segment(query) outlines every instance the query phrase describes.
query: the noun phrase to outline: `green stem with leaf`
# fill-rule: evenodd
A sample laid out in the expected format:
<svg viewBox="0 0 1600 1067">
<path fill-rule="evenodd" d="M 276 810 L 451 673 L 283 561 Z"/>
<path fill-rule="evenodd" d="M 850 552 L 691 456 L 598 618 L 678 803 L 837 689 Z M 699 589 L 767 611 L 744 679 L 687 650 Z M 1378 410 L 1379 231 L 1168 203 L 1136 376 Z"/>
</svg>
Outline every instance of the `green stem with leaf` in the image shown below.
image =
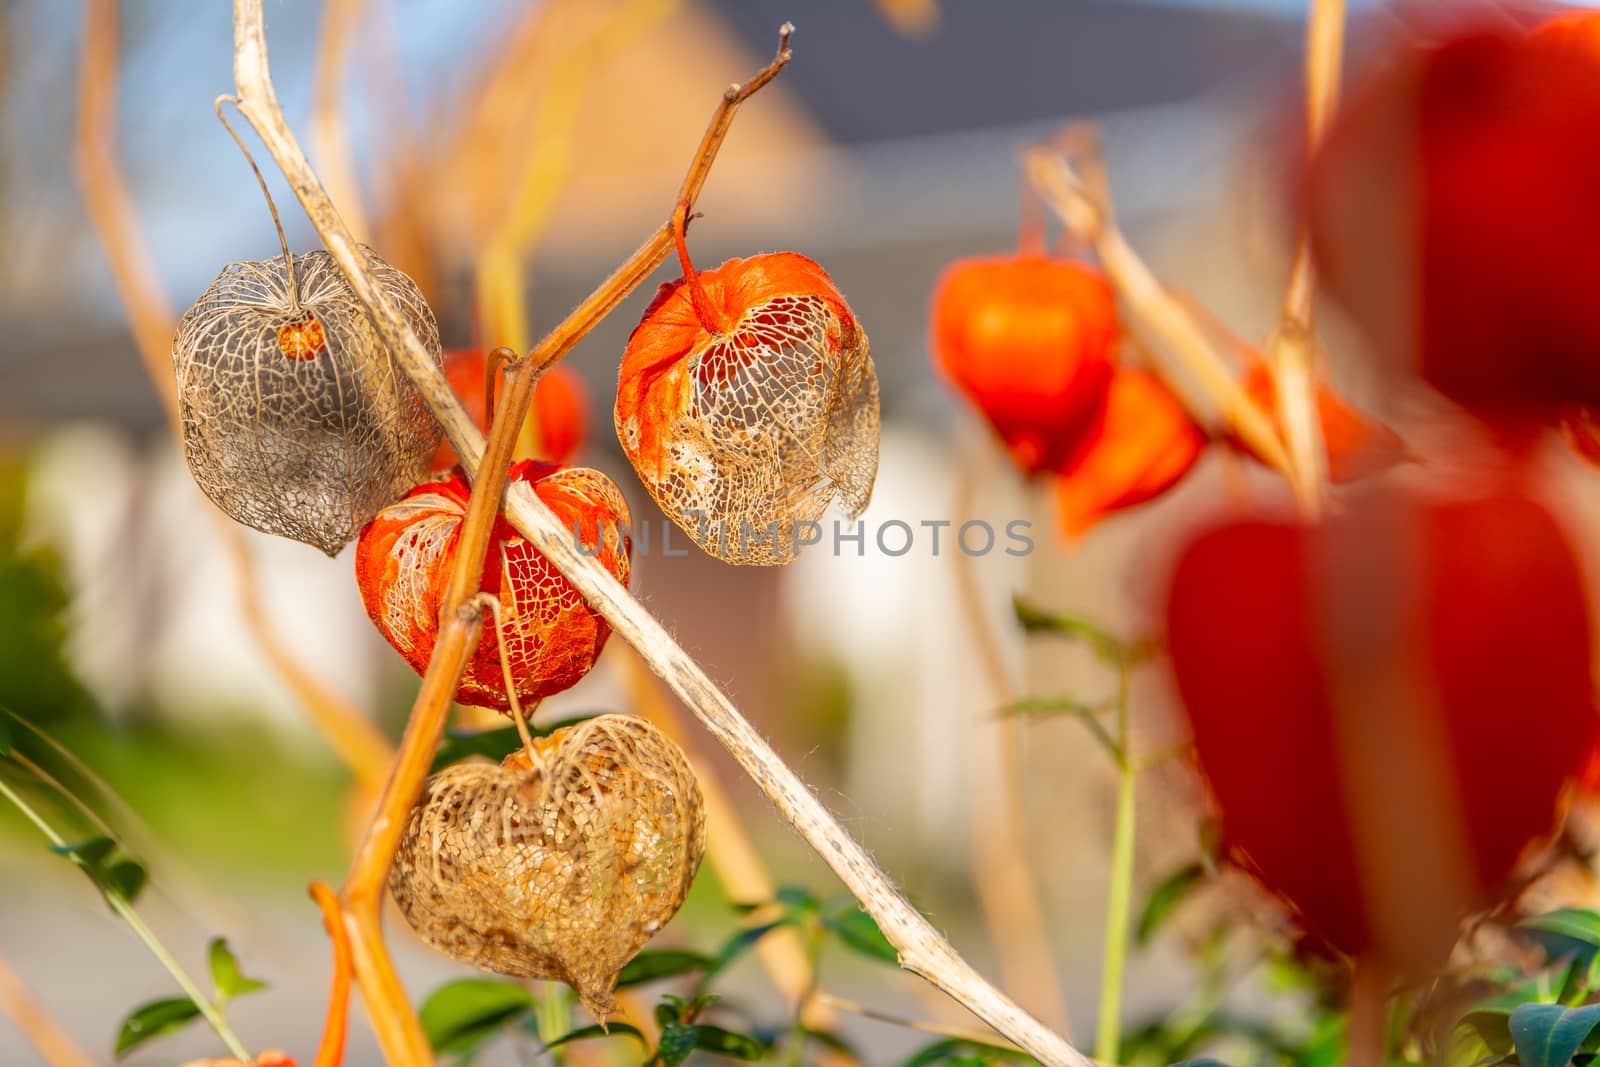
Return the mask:
<svg viewBox="0 0 1600 1067">
<path fill-rule="evenodd" d="M 127 900 L 115 887 L 99 885 L 110 907 L 124 920 L 190 999 L 233 1056 L 243 1062 L 251 1062 L 251 1055 L 212 1002 L 202 994 L 196 984 Z M 5 782 L 0 779 L 0 793 L 37 827 L 57 850 L 69 848 L 66 841 L 43 816 Z M 69 854 L 70 858 L 81 867 L 86 866 L 78 856 Z"/>
</svg>

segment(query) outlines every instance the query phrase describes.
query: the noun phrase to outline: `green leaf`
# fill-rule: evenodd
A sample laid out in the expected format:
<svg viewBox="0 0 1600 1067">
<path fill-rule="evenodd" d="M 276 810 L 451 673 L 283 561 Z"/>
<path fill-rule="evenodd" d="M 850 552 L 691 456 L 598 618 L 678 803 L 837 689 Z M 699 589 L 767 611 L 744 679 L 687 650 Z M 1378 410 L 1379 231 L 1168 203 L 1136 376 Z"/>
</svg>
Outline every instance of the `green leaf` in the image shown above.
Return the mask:
<svg viewBox="0 0 1600 1067">
<path fill-rule="evenodd" d="M 116 848 L 115 844 L 109 837 L 97 836 L 78 843 L 49 846 L 52 852 L 75 860 L 94 877 L 103 870 L 106 861 L 114 852 Z"/>
<path fill-rule="evenodd" d="M 536 1000 L 532 993 L 516 983 L 499 979 L 474 978 L 452 981 L 438 988 L 428 997 L 419 1014 L 422 1027 L 433 1049 L 440 1053 L 468 1053 L 507 1025 L 535 1008 Z"/>
<path fill-rule="evenodd" d="M 430 773 L 434 773 L 454 763 L 476 756 L 487 757 L 497 762 L 518 748 L 522 742 L 515 725 L 479 731 L 449 730 L 436 753 Z M 543 726 L 530 726 L 530 733 L 536 737 L 547 736 L 557 730 L 583 721 L 593 715 L 581 715 L 568 718 Z"/>
<path fill-rule="evenodd" d="M 656 1052 L 656 1058 L 666 1067 L 676 1067 L 683 1062 L 694 1049 L 697 1041 L 696 1026 L 687 1025 L 674 1021 L 663 1025 Z M 658 1005 L 658 1018 L 662 1007 Z"/>
<path fill-rule="evenodd" d="M 1520 984 L 1511 990 L 1475 1003 L 1458 1021 L 1457 1026 L 1469 1027 L 1495 1054 L 1505 1054 L 1513 1049 L 1513 1041 L 1510 1029 L 1510 1020 L 1515 1010 L 1535 1001 L 1537 994 L 1536 983 L 1529 981 Z"/>
<path fill-rule="evenodd" d="M 1048 612 L 1036 607 L 1019 595 L 1013 598 L 1013 608 L 1016 619 L 1026 633 L 1061 636 L 1083 641 L 1088 644 L 1098 657 L 1107 663 L 1120 664 L 1130 659 L 1130 649 L 1128 645 L 1091 621 L 1078 616 Z"/>
<path fill-rule="evenodd" d="M 606 1029 L 597 1024 L 583 1027 L 572 1031 L 545 1044 L 544 1049 L 549 1050 L 571 1042 L 597 1038 L 628 1036 L 635 1038 L 642 1046 L 647 1044 L 643 1035 L 636 1027 L 626 1023 L 612 1022 Z"/>
<path fill-rule="evenodd" d="M 1600 1024 L 1600 1004 L 1576 1009 L 1552 1004 L 1524 1004 L 1511 1015 L 1510 1030 L 1521 1067 L 1565 1067 L 1571 1062 L 1590 1035 Z"/>
<path fill-rule="evenodd" d="M 701 953 L 682 950 L 663 949 L 641 951 L 621 969 L 616 985 L 620 988 L 641 984 L 713 968 L 717 962 L 714 958 Z"/>
<path fill-rule="evenodd" d="M 807 889 L 795 886 L 782 886 L 776 892 L 775 899 L 789 914 L 799 916 L 815 913 L 821 906 L 817 897 Z"/>
<path fill-rule="evenodd" d="M 1586 909 L 1560 909 L 1524 920 L 1517 925 L 1518 930 L 1543 948 L 1548 958 L 1553 961 L 1570 956 L 1578 958 L 1588 965 L 1600 952 L 1600 914 Z"/>
<path fill-rule="evenodd" d="M 236 958 L 224 938 L 213 938 L 209 944 L 208 957 L 210 971 L 218 1003 L 222 1004 L 236 997 L 267 988 L 267 983 L 243 975 Z"/>
<path fill-rule="evenodd" d="M 200 1010 L 189 997 L 159 999 L 142 1005 L 126 1017 L 121 1025 L 114 1049 L 114 1055 L 119 1058 L 152 1039 L 181 1028 L 200 1015 Z"/>
<path fill-rule="evenodd" d="M 697 1024 L 692 1028 L 695 1032 L 693 1047 L 702 1051 L 744 1060 L 758 1060 L 768 1053 L 769 1045 L 754 1036 L 707 1024 Z"/>
<path fill-rule="evenodd" d="M 704 972 L 709 976 L 720 973 L 769 933 L 778 928 L 794 925 L 794 919 L 788 915 L 737 932 L 725 942 L 717 954 L 712 965 Z"/>
<path fill-rule="evenodd" d="M 848 906 L 831 913 L 824 918 L 824 926 L 838 937 L 841 942 L 861 955 L 896 966 L 900 964 L 898 953 L 871 917 L 857 907 L 853 899 L 848 899 Z"/>
<path fill-rule="evenodd" d="M 1185 866 L 1168 875 L 1152 889 L 1140 914 L 1136 927 L 1135 940 L 1138 945 L 1145 945 L 1195 887 L 1205 881 L 1206 873 L 1203 865 L 1197 862 Z"/>
<path fill-rule="evenodd" d="M 119 859 L 103 872 L 103 888 L 108 892 L 113 893 L 129 904 L 136 902 L 148 882 L 148 872 L 142 864 L 132 859 Z"/>
<path fill-rule="evenodd" d="M 1032 1064 L 1037 1062 L 1031 1056 L 1014 1049 L 965 1039 L 949 1038 L 938 1041 L 923 1048 L 904 1061 L 901 1067 L 930 1067 L 935 1064 L 947 1064 L 975 1058 L 984 1063 L 1011 1063 Z"/>
</svg>

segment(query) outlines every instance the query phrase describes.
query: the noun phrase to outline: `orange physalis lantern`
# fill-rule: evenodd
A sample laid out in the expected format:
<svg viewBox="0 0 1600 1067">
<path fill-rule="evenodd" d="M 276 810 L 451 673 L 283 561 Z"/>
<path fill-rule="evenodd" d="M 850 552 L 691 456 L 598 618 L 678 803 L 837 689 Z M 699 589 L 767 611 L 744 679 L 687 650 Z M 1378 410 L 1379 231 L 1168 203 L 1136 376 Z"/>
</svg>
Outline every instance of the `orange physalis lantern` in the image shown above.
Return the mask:
<svg viewBox="0 0 1600 1067">
<path fill-rule="evenodd" d="M 433 481 L 416 486 L 398 502 L 382 510 L 362 532 L 357 545 L 356 573 L 365 610 L 378 628 L 419 674 L 426 670 L 437 634 L 439 616 L 471 488 L 458 468 Z M 500 601 L 512 675 L 519 700 L 527 705 L 573 685 L 591 669 L 611 630 L 558 570 L 502 517 L 495 522 L 480 588 Z M 592 553 L 624 586 L 629 582 L 631 545 L 622 528 L 630 522 L 627 506 L 614 482 L 598 471 L 525 460 L 512 465 L 509 478 L 528 483 L 585 551 Z M 465 704 L 510 710 L 501 660 L 501 636 L 486 612 L 485 631 L 462 676 L 457 699 Z"/>
<path fill-rule="evenodd" d="M 578 375 L 562 363 L 545 371 L 536 386 L 530 409 L 529 420 L 536 432 L 534 456 L 560 465 L 569 462 L 584 442 L 587 430 L 587 394 Z M 477 348 L 446 351 L 443 369 L 449 384 L 476 425 L 487 433 L 485 381 L 485 353 Z M 456 465 L 459 457 L 446 439 L 440 445 L 432 460 L 432 470 L 444 470 Z"/>
<path fill-rule="evenodd" d="M 1326 451 L 1330 480 L 1341 484 L 1384 472 L 1409 457 L 1405 444 L 1392 430 L 1349 406 L 1331 389 L 1318 384 L 1316 391 L 1316 406 Z M 1250 399 L 1266 412 L 1275 428 L 1279 426 L 1276 388 L 1270 369 L 1264 362 L 1255 362 L 1246 371 L 1241 384 Z M 1239 438 L 1230 436 L 1229 443 L 1260 463 L 1260 457 Z"/>
<path fill-rule="evenodd" d="M 1112 378 L 1106 400 L 1095 416 L 1076 454 L 1063 465 L 1054 487 L 1059 516 L 1064 532 L 1070 537 L 1081 536 L 1110 513 L 1143 504 L 1171 488 L 1196 464 L 1208 437 L 1160 377 L 1139 368 L 1119 368 Z"/>
<path fill-rule="evenodd" d="M 1094 423 L 1105 399 L 1119 330 L 1113 291 L 1099 271 L 1085 264 L 1033 255 L 1010 255 L 961 260 L 947 267 L 935 290 L 932 325 L 934 357 L 941 370 L 990 422 L 1017 465 L 1029 475 L 1056 468 L 1070 457 Z"/>
<path fill-rule="evenodd" d="M 630 338 L 622 360 L 614 417 L 617 434 L 636 472 L 663 512 L 709 554 L 733 564 L 789 563 L 797 549 L 796 524 L 816 521 L 836 498 L 853 518 L 868 505 L 878 465 L 879 387 L 866 336 L 838 289 L 819 265 L 798 253 L 781 252 L 730 260 L 714 270 L 696 273 L 684 244 L 681 206 L 676 227 L 683 278 L 663 285 Z"/>
</svg>

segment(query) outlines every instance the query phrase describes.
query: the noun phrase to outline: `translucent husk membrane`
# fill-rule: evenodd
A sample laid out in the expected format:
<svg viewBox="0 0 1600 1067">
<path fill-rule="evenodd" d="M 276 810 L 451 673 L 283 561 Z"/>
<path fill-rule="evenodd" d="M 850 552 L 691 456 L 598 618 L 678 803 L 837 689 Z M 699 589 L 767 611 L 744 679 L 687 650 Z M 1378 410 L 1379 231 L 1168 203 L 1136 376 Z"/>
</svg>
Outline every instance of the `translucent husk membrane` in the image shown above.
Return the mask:
<svg viewBox="0 0 1600 1067">
<path fill-rule="evenodd" d="M 818 521 L 835 498 L 852 518 L 868 505 L 878 466 L 879 387 L 865 331 L 831 300 L 807 292 L 769 298 L 745 310 L 726 335 L 707 335 L 682 363 L 653 383 L 647 411 L 618 411 L 618 434 L 640 477 L 665 515 L 680 525 L 704 552 L 730 563 L 764 565 L 790 563 L 803 541 L 815 539 L 796 525 Z"/>
<path fill-rule="evenodd" d="M 293 257 L 293 287 L 283 258 L 229 264 L 181 319 L 173 343 L 186 460 L 199 487 L 222 511 L 246 526 L 306 543 L 334 556 L 382 508 L 424 478 L 443 432 L 379 338 L 367 314 L 328 253 L 319 250 Z M 420 291 L 408 277 L 363 248 L 373 278 L 439 362 L 441 358 L 436 322 Z"/>
<path fill-rule="evenodd" d="M 703 803 L 697 782 L 681 750 L 648 722 L 607 713 L 537 740 L 538 761 L 521 749 L 499 765 L 475 761 L 453 765 L 430 778 L 406 828 L 390 878 L 390 889 L 403 915 L 425 942 L 455 959 L 501 975 L 566 981 L 599 1020 L 614 1010 L 613 992 L 619 971 L 679 909 L 699 865 L 705 842 Z"/>
</svg>

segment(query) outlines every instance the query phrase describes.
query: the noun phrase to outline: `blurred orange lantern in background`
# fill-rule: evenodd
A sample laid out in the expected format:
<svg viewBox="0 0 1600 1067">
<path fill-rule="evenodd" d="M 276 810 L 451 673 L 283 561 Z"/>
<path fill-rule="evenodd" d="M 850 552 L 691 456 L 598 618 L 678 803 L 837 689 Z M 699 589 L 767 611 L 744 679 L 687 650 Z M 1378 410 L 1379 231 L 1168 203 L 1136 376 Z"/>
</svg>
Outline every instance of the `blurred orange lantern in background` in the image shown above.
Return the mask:
<svg viewBox="0 0 1600 1067">
<path fill-rule="evenodd" d="M 1195 465 L 1207 442 L 1207 434 L 1162 380 L 1151 372 L 1136 368 L 1120 368 L 1113 374 L 1105 402 L 1100 406 L 1076 453 L 1062 465 L 1053 482 L 1059 520 L 1068 537 L 1081 536 L 1108 514 L 1145 503 L 1171 488 Z"/>
<path fill-rule="evenodd" d="M 1120 330 L 1113 291 L 1104 276 L 1092 266 L 1063 259 L 1014 254 L 959 260 L 947 266 L 934 291 L 932 322 L 933 355 L 937 366 L 990 423 L 1020 469 L 1028 475 L 1058 468 L 1074 454 L 1086 434 L 1091 433 L 1107 394 Z"/>
<path fill-rule="evenodd" d="M 563 364 L 557 364 L 542 375 L 537 385 L 527 418 L 534 431 L 534 457 L 558 464 L 569 462 L 585 441 L 588 419 L 588 396 L 580 376 Z M 476 425 L 486 433 L 489 421 L 485 407 L 485 353 L 477 349 L 458 349 L 445 352 L 443 369 L 449 384 Z M 445 470 L 456 465 L 459 458 L 447 438 L 441 442 L 432 462 L 432 470 Z"/>
<path fill-rule="evenodd" d="M 1316 407 L 1327 458 L 1329 478 L 1335 483 L 1345 483 L 1382 472 L 1409 458 L 1404 442 L 1392 430 L 1349 406 L 1329 387 L 1319 384 L 1316 388 Z M 1275 429 L 1281 431 L 1275 383 L 1270 369 L 1265 362 L 1257 361 L 1248 366 L 1241 381 L 1246 395 L 1267 413 Z M 1229 435 L 1229 443 L 1260 463 L 1262 459 L 1236 435 Z"/>
</svg>

